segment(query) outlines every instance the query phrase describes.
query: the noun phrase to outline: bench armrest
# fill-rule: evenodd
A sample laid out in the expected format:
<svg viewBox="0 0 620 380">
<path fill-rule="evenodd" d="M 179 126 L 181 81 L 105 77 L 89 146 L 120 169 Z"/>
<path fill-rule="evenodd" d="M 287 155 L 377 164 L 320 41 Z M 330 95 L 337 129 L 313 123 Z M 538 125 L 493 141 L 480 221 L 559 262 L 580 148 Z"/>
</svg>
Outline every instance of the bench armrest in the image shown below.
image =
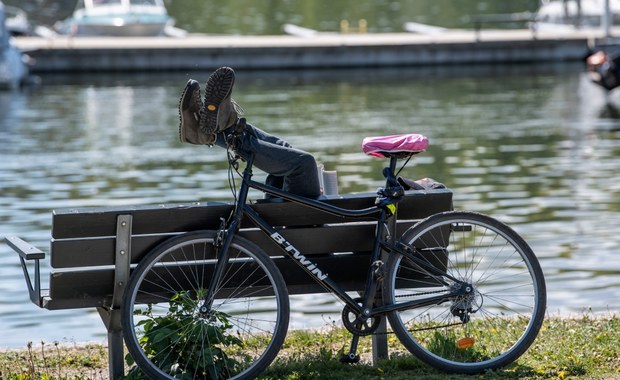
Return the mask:
<svg viewBox="0 0 620 380">
<path fill-rule="evenodd" d="M 27 260 L 40 259 L 45 259 L 45 253 L 20 238 L 15 236 L 5 238 L 7 244 L 16 252 L 23 258 Z"/>
<path fill-rule="evenodd" d="M 18 237 L 13 236 L 5 238 L 5 240 L 12 249 L 19 254 L 21 263 L 28 289 L 31 302 L 40 307 L 43 305 L 41 295 L 40 268 L 40 260 L 45 258 L 45 253 L 32 245 L 21 239 Z M 31 280 L 26 264 L 26 260 L 34 260 L 34 284 Z"/>
</svg>

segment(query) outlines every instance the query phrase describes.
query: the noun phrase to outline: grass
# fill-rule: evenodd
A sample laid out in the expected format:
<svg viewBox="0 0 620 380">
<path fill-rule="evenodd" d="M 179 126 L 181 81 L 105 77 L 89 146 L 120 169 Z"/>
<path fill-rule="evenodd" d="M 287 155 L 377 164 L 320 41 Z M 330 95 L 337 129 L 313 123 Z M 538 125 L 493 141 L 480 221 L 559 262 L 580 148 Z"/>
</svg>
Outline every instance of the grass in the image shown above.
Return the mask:
<svg viewBox="0 0 620 380">
<path fill-rule="evenodd" d="M 41 342 L 34 344 L 30 342 L 24 350 L 9 350 L 0 352 L 0 380 L 33 380 L 38 379 L 42 380 L 53 379 L 59 380 L 72 379 L 108 379 L 108 371 L 107 348 L 99 344 L 62 345 L 58 343 L 48 344 Z"/>
<path fill-rule="evenodd" d="M 388 336 L 391 359 L 380 362 L 376 367 L 371 365 L 371 341 L 368 337 L 360 339 L 359 351 L 363 360 L 357 365 L 344 365 L 339 362 L 340 354 L 348 349 L 350 335 L 342 328 L 330 328 L 326 331 L 291 331 L 277 359 L 263 375 L 262 379 L 284 379 L 293 380 L 320 379 L 324 380 L 359 379 L 464 379 L 620 379 L 620 316 L 593 316 L 588 314 L 577 318 L 548 318 L 532 347 L 519 359 L 507 368 L 475 376 L 449 375 L 436 370 L 422 363 L 407 353 L 394 336 Z M 62 379 L 108 379 L 107 349 L 100 345 L 67 345 L 39 343 L 29 344 L 27 349 L 0 352 L 0 379 L 7 380 Z"/>
</svg>

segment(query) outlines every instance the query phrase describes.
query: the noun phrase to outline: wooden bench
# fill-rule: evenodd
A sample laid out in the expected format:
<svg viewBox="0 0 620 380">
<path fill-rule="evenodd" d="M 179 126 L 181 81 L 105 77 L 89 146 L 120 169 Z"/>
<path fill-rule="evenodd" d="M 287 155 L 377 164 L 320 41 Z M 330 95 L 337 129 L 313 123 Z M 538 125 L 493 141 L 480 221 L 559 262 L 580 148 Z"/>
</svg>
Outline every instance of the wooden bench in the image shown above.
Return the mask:
<svg viewBox="0 0 620 380">
<path fill-rule="evenodd" d="M 49 286 L 46 290 L 41 288 L 40 260 L 45 259 L 45 253 L 17 237 L 9 237 L 5 240 L 19 254 L 31 299 L 37 306 L 51 310 L 96 307 L 107 329 L 110 379 L 122 377 L 124 372 L 124 358 L 120 314 L 123 292 L 133 265 L 138 263 L 148 252 L 164 240 L 189 231 L 218 229 L 221 217 L 227 217 L 232 209 L 233 204 L 216 202 L 194 204 L 137 206 L 121 208 L 92 208 L 55 210 L 52 215 Z M 330 277 L 350 291 L 363 291 L 365 283 L 375 225 L 370 219 L 343 218 L 288 202 L 257 201 L 252 207 L 273 226 L 282 226 L 279 230 L 281 234 L 328 273 Z M 452 210 L 452 191 L 445 189 L 421 191 L 408 191 L 398 205 L 398 223 L 392 236 L 398 237 L 418 220 L 438 212 Z M 275 259 L 291 294 L 323 293 L 324 289 L 318 285 L 290 259 L 280 257 Z M 374 204 L 376 194 L 361 194 L 325 197 L 325 201 L 339 207 L 354 209 L 369 207 Z M 258 244 L 270 255 L 281 256 L 281 251 L 264 233 L 245 221 L 239 234 Z M 374 358 L 387 356 L 387 343 L 376 340 L 373 344 Z"/>
</svg>

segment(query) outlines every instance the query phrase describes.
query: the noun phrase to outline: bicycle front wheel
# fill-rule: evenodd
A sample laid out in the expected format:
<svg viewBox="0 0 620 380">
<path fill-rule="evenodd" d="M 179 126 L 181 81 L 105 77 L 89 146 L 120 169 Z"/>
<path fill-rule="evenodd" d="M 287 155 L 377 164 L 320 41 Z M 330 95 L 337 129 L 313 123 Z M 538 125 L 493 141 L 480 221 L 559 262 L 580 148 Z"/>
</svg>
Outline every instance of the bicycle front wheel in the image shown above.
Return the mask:
<svg viewBox="0 0 620 380">
<path fill-rule="evenodd" d="M 471 374 L 505 366 L 521 356 L 535 339 L 543 322 L 546 305 L 546 291 L 543 273 L 536 257 L 525 241 L 511 228 L 491 217 L 469 212 L 447 212 L 432 216 L 420 222 L 404 233 L 398 244 L 409 253 L 392 255 L 389 260 L 384 295 L 385 304 L 403 308 L 387 315 L 395 334 L 407 349 L 421 360 L 443 371 Z"/>
<path fill-rule="evenodd" d="M 125 293 L 121 315 L 123 332 L 129 353 L 144 373 L 154 379 L 249 379 L 255 377 L 271 363 L 279 351 L 287 332 L 290 308 L 286 286 L 278 269 L 264 251 L 251 242 L 238 236 L 234 237 L 221 280 L 214 290 L 215 298 L 212 307 L 204 307 L 204 301 L 217 260 L 217 251 L 213 245 L 216 235 L 213 230 L 189 233 L 172 238 L 158 246 L 143 259 L 133 272 Z"/>
</svg>

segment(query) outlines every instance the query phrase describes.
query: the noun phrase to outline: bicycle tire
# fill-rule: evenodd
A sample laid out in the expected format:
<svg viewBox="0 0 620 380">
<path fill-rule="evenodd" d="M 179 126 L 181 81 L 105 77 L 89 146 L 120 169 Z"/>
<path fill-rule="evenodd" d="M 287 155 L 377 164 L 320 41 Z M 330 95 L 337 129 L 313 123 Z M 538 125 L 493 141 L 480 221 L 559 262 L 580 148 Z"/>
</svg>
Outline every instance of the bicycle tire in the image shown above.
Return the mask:
<svg viewBox="0 0 620 380">
<path fill-rule="evenodd" d="M 542 270 L 536 257 L 527 243 L 512 229 L 496 219 L 478 213 L 450 211 L 431 216 L 413 226 L 403 234 L 398 242 L 415 256 L 436 269 L 468 284 L 472 292 L 421 307 L 390 312 L 388 318 L 393 331 L 406 348 L 419 359 L 440 370 L 452 373 L 474 374 L 506 366 L 522 355 L 534 341 L 543 323 L 546 306 L 546 288 Z M 436 296 L 456 288 L 468 289 L 446 276 L 432 273 L 432 269 L 415 264 L 410 255 L 394 254 L 388 260 L 387 275 L 384 290 L 384 303 L 391 305 Z"/>
<path fill-rule="evenodd" d="M 213 306 L 208 313 L 201 313 L 200 309 L 217 259 L 213 243 L 216 237 L 216 231 L 198 231 L 184 234 L 167 240 L 147 254 L 133 271 L 124 296 L 121 314 L 121 322 L 126 345 L 131 356 L 140 369 L 148 376 L 155 379 L 250 379 L 262 372 L 275 358 L 286 336 L 290 311 L 287 287 L 278 269 L 266 253 L 255 244 L 239 236 L 234 236 L 229 252 L 228 264 L 216 291 Z"/>
</svg>

